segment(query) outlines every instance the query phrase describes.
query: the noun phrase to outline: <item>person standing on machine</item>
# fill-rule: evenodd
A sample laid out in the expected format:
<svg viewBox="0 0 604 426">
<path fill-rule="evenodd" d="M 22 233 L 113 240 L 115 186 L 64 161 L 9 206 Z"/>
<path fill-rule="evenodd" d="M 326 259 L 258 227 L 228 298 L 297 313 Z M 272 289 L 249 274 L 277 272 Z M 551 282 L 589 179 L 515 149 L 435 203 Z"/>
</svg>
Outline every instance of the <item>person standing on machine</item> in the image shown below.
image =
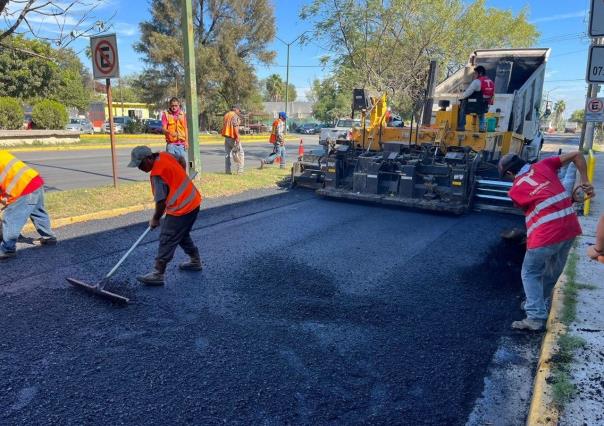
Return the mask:
<svg viewBox="0 0 604 426">
<path fill-rule="evenodd" d="M 471 113 L 475 113 L 478 115 L 480 132 L 486 132 L 486 120 L 485 115 L 488 111 L 489 107 L 494 101 L 494 83 L 490 78 L 486 76 L 486 69 L 482 66 L 477 66 L 474 70 L 474 79 L 461 96 L 458 116 L 457 131 L 465 131 L 466 121 L 466 114 Z"/>
</svg>

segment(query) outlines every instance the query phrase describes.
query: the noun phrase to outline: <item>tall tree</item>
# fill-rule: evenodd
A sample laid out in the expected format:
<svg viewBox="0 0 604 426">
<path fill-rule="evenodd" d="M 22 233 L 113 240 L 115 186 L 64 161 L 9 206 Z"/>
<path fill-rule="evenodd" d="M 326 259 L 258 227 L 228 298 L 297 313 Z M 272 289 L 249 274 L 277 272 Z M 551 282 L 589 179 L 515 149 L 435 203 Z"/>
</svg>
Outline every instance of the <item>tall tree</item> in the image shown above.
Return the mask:
<svg viewBox="0 0 604 426">
<path fill-rule="evenodd" d="M 313 116 L 324 123 L 333 124 L 338 118 L 350 115 L 351 109 L 352 94 L 339 90 L 337 81 L 333 78 L 328 78 L 322 81 L 316 79 L 312 84 L 308 99 L 313 103 Z"/>
<path fill-rule="evenodd" d="M 486 7 L 486 0 L 478 0 L 472 3 L 462 0 L 391 0 L 386 2 L 381 0 L 314 0 L 300 11 L 300 17 L 305 20 L 314 20 L 314 31 L 305 40 L 320 40 L 331 52 L 323 59 L 324 63 L 331 65 L 341 90 L 351 91 L 354 86 L 362 87 L 378 92 L 387 92 L 391 101 L 399 110 L 414 109 L 423 101 L 424 91 L 430 60 L 438 60 L 444 73 L 454 72 L 466 63 L 470 53 L 477 48 L 523 47 L 532 45 L 538 35 L 534 26 L 528 23 L 526 9 L 514 16 L 511 12 Z"/>
<path fill-rule="evenodd" d="M 225 111 L 230 104 L 237 103 L 250 110 L 259 108 L 258 82 L 255 76 L 253 62 L 270 63 L 274 57 L 274 52 L 268 49 L 267 45 L 275 35 L 274 10 L 268 0 L 197 0 L 194 4 L 194 37 L 200 110 L 204 119 L 202 125 L 211 121 L 212 117 Z M 150 5 L 151 20 L 141 23 L 141 39 L 134 48 L 143 55 L 148 68 L 141 74 L 140 80 L 148 82 L 147 100 L 162 104 L 171 96 L 184 97 L 184 54 L 182 46 L 181 17 L 181 0 L 151 0 Z"/>
<path fill-rule="evenodd" d="M 281 102 L 285 101 L 285 83 L 278 74 L 272 74 L 265 79 L 261 83 L 264 101 L 269 102 Z M 289 82 L 288 89 L 288 101 L 291 102 L 295 101 L 297 97 L 297 92 L 295 86 Z"/>
<path fill-rule="evenodd" d="M 583 121 L 585 117 L 585 111 L 584 109 L 580 109 L 572 112 L 571 117 L 570 115 L 569 121 L 572 122 L 583 123 Z"/>
<path fill-rule="evenodd" d="M 97 9 L 105 4 L 107 0 L 74 0 L 68 1 L 46 0 L 0 0 L 0 13 L 3 17 L 4 25 L 0 25 L 0 43 L 4 42 L 7 38 L 13 35 L 22 35 L 48 42 L 58 47 L 66 47 L 77 38 L 88 37 L 104 32 L 111 28 L 110 19 L 106 20 L 99 19 L 96 15 Z"/>
<path fill-rule="evenodd" d="M 566 102 L 563 100 L 558 100 L 554 105 L 554 119 L 553 121 L 557 129 L 562 123 L 563 117 L 563 115 L 566 109 Z"/>
</svg>

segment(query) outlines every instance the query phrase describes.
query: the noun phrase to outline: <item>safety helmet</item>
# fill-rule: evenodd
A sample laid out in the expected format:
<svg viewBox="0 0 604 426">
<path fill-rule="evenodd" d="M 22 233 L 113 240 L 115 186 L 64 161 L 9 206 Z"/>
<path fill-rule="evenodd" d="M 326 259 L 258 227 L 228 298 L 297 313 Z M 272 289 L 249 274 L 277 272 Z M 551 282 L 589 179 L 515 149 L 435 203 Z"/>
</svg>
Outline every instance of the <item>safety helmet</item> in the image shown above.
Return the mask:
<svg viewBox="0 0 604 426">
<path fill-rule="evenodd" d="M 287 116 L 285 112 L 279 112 L 278 117 L 279 115 L 279 118 L 287 119 Z"/>
</svg>

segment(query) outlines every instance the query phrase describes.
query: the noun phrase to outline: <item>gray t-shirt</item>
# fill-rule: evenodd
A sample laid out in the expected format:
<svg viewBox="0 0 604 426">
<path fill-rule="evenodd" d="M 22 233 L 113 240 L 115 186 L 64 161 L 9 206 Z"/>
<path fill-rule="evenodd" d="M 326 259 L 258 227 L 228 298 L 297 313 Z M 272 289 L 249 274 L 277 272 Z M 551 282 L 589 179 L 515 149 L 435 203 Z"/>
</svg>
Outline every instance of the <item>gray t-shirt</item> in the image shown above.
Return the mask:
<svg viewBox="0 0 604 426">
<path fill-rule="evenodd" d="M 151 176 L 154 190 L 154 201 L 157 202 L 161 201 L 166 200 L 169 192 L 169 187 L 161 177 L 156 175 L 156 176 Z"/>
</svg>

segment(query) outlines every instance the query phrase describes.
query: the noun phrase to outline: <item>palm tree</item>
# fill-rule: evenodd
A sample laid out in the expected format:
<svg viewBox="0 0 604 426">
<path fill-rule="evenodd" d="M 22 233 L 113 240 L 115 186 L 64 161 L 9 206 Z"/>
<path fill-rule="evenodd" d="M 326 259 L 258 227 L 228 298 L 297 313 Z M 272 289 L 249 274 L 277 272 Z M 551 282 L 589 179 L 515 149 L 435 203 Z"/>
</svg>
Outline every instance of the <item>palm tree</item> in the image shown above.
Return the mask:
<svg viewBox="0 0 604 426">
<path fill-rule="evenodd" d="M 284 84 L 282 78 L 277 74 L 272 74 L 266 78 L 265 87 L 266 88 L 267 100 L 274 102 L 281 101 L 283 96 L 284 90 Z"/>
<path fill-rule="evenodd" d="M 566 108 L 566 104 L 564 100 L 560 100 L 555 103 L 554 108 L 554 123 L 556 128 L 558 128 L 560 124 L 563 117 L 563 114 Z"/>
</svg>

